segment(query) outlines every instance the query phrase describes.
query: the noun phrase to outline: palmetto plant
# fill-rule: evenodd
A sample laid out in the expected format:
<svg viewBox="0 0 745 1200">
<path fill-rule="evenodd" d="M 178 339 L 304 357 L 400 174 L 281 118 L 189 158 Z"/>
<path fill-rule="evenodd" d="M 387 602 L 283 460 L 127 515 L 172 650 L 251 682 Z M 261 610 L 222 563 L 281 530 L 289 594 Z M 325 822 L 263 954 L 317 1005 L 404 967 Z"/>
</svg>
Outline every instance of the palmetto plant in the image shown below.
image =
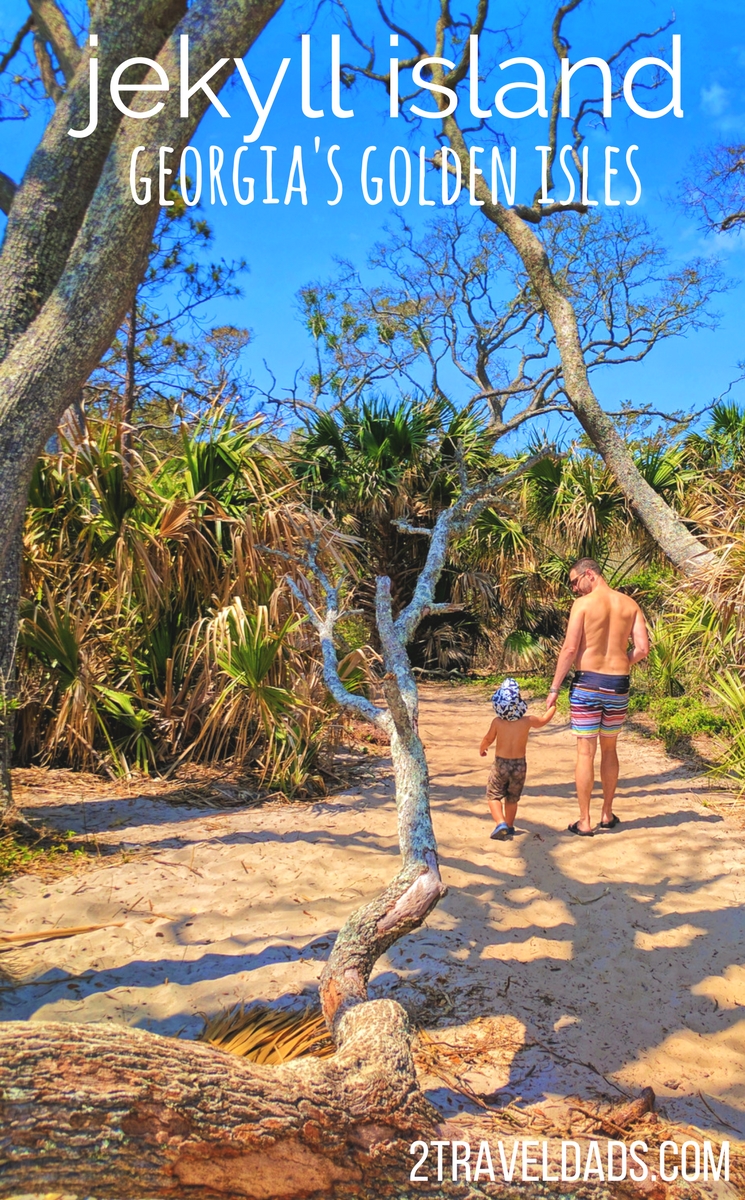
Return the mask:
<svg viewBox="0 0 745 1200">
<path fill-rule="evenodd" d="M 724 706 L 730 719 L 730 735 L 724 757 L 721 765 L 723 770 L 727 772 L 738 781 L 741 794 L 745 792 L 745 685 L 741 673 L 733 670 L 729 670 L 722 673 L 716 682 L 710 685 L 711 692 Z"/>
<path fill-rule="evenodd" d="M 333 535 L 333 554 L 351 566 L 362 629 L 341 668 L 358 687 L 366 687 L 364 615 L 372 606 L 371 576 L 390 573 L 395 605 L 405 601 L 426 552 L 426 538 L 401 531 L 396 522 L 428 528 L 457 489 L 461 461 L 474 477 L 509 463 L 492 455 L 488 430 L 472 408 L 459 412 L 443 401 L 372 399 L 313 418 L 308 429 L 282 443 L 265 432 L 259 418 L 243 423 L 219 406 L 180 426 L 167 451 L 145 444 L 123 455 L 117 420 L 95 418 L 73 443 L 64 440 L 39 461 L 32 483 L 26 531 L 16 730 L 16 758 L 119 771 L 159 769 L 187 759 L 234 761 L 269 787 L 295 793 L 321 786 L 318 753 L 336 735 L 312 644 L 281 577 L 285 562 L 330 522 L 345 533 Z M 452 610 L 423 621 L 412 656 L 422 665 L 466 669 L 481 652 L 492 667 L 541 668 L 554 656 L 572 599 L 566 586 L 567 567 L 582 553 L 599 558 L 612 585 L 635 588 L 655 628 L 647 675 L 653 692 L 665 697 L 706 688 L 725 706 L 716 688 L 721 671 L 745 669 L 745 519 L 739 409 L 718 412 L 699 441 L 641 447 L 636 458 L 641 471 L 720 552 L 708 602 L 695 597 L 657 569 L 654 554 L 600 460 L 583 448 L 540 463 L 452 545 L 436 598 Z M 745 762 L 745 735 L 736 735 L 728 762 Z"/>
<path fill-rule="evenodd" d="M 686 689 L 685 681 L 690 670 L 693 647 L 692 640 L 680 638 L 675 628 L 671 626 L 664 617 L 660 617 L 653 625 L 651 631 L 651 647 L 647 662 L 647 669 L 656 691 L 662 696 L 671 697 L 682 695 Z"/>
<path fill-rule="evenodd" d="M 382 398 L 370 398 L 313 417 L 305 434 L 294 441 L 295 473 L 308 502 L 321 509 L 340 527 L 357 537 L 358 578 L 357 601 L 373 626 L 374 590 L 370 583 L 376 574 L 389 575 L 395 608 L 407 602 L 426 555 L 426 539 L 401 531 L 400 522 L 428 529 L 459 488 L 459 463 L 466 465 L 472 478 L 495 468 L 497 462 L 491 452 L 492 439 L 483 416 L 470 407 L 458 411 L 444 400 L 413 398 L 395 402 Z M 446 624 L 425 618 L 412 651 L 417 665 L 467 668 L 482 634 L 464 628 L 463 620 L 455 613 Z M 465 583 L 456 597 L 463 569 L 454 561 L 441 580 L 439 599 L 460 601 L 469 588 Z M 489 581 L 476 570 L 472 577 L 485 596 L 489 591 Z"/>
<path fill-rule="evenodd" d="M 622 494 L 602 462 L 597 456 L 586 453 L 575 453 L 564 458 L 544 460 L 533 468 L 524 484 L 524 494 L 527 511 L 540 527 L 550 531 L 551 541 L 571 546 L 574 558 L 585 556 L 596 558 L 606 557 L 609 548 L 621 539 L 625 530 L 626 507 Z"/>
<path fill-rule="evenodd" d="M 273 786 L 296 791 L 321 784 L 316 763 L 331 721 L 312 652 L 288 590 L 280 585 L 279 560 L 266 550 L 292 553 L 322 524 L 302 504 L 276 441 L 262 431 L 260 419 L 242 423 L 219 407 L 192 424 L 184 423 L 169 453 L 141 444 L 138 454 L 122 452 L 116 419 L 94 419 L 77 444 L 65 442 L 39 462 L 31 491 L 24 566 L 25 594 L 20 633 L 20 702 L 15 724 L 18 761 L 38 760 L 113 771 L 150 770 L 189 758 L 231 760 Z"/>
<path fill-rule="evenodd" d="M 483 420 L 470 409 L 458 411 L 446 402 L 414 398 L 394 403 L 380 397 L 313 416 L 306 433 L 297 439 L 294 448 L 296 458 L 295 473 L 305 491 L 339 520 L 349 522 L 364 536 L 368 555 L 389 567 L 398 547 L 391 520 L 432 517 L 450 500 L 458 480 L 457 456 L 461 454 L 471 471 L 486 470 L 493 461 L 490 452 L 491 438 Z"/>
<path fill-rule="evenodd" d="M 705 466 L 741 471 L 745 460 L 745 411 L 734 402 L 721 402 L 712 409 L 710 422 L 703 433 L 692 433 L 686 441 L 685 448 L 692 459 Z"/>
<path fill-rule="evenodd" d="M 299 617 L 289 616 L 277 627 L 271 626 L 268 607 L 260 604 L 254 613 L 247 613 L 239 597 L 209 620 L 199 632 L 206 661 L 216 669 L 213 683 L 215 698 L 199 738 L 215 757 L 224 757 L 232 751 L 240 761 L 245 761 L 258 744 L 262 749 L 262 778 L 271 773 L 277 758 L 277 746 L 285 740 L 287 726 L 297 702 L 288 685 L 290 674 L 290 639 L 302 623 Z"/>
<path fill-rule="evenodd" d="M 308 1055 L 319 1057 L 329 1057 L 334 1054 L 335 1047 L 323 1017 L 319 1010 L 307 1009 L 303 1012 L 278 1010 L 259 1005 L 247 1009 L 241 1004 L 216 1015 L 205 1023 L 200 1039 L 228 1053 L 247 1058 L 258 1063 L 278 1064 Z"/>
</svg>

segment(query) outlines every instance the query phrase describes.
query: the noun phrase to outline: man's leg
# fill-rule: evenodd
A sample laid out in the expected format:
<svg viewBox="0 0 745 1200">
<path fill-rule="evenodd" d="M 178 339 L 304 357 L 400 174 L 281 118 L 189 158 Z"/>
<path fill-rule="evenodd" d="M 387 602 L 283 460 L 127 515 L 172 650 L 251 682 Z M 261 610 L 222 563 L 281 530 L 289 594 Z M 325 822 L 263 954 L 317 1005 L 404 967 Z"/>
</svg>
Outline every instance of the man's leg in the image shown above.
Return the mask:
<svg viewBox="0 0 745 1200">
<path fill-rule="evenodd" d="M 600 735 L 601 759 L 600 771 L 603 794 L 603 803 L 600 822 L 607 823 L 611 821 L 613 814 L 613 801 L 615 796 L 619 774 L 619 764 L 617 752 L 617 736 Z"/>
<path fill-rule="evenodd" d="M 590 804 L 594 780 L 594 761 L 602 716 L 602 699 L 597 692 L 579 687 L 573 686 L 570 690 L 571 729 L 577 738 L 577 755 L 575 771 L 575 777 L 580 816 L 577 826 L 582 833 L 592 833 L 590 820 Z"/>
<path fill-rule="evenodd" d="M 594 762 L 597 746 L 597 736 L 577 737 L 577 755 L 575 777 L 580 816 L 579 821 L 579 828 L 584 832 L 589 832 L 592 828 L 590 821 L 590 804 L 594 780 Z"/>
</svg>

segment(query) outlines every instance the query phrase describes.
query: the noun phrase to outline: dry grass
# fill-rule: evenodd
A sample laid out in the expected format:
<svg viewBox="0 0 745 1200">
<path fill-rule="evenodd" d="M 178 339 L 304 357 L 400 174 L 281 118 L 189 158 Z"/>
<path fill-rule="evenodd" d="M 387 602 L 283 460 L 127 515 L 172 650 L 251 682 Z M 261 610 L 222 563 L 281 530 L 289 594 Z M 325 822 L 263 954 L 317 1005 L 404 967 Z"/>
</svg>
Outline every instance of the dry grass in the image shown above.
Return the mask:
<svg viewBox="0 0 745 1200">
<path fill-rule="evenodd" d="M 277 1065 L 305 1056 L 328 1058 L 334 1054 L 335 1048 L 322 1015 L 319 1010 L 308 1007 L 303 1012 L 272 1009 L 264 1006 L 256 1006 L 246 1009 L 240 1004 L 207 1020 L 199 1040 L 207 1042 L 219 1049 L 257 1063 Z"/>
</svg>

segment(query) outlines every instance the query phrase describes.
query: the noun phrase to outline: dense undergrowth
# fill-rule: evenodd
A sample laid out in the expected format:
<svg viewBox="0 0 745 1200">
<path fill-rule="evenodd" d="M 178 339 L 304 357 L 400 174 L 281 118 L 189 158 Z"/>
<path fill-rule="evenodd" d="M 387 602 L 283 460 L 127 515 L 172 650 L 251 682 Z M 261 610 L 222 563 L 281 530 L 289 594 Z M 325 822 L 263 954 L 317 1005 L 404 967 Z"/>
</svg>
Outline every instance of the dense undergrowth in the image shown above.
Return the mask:
<svg viewBox="0 0 745 1200">
<path fill-rule="evenodd" d="M 350 616 L 340 622 L 342 674 L 354 687 L 374 687 L 378 660 L 371 616 L 374 575 L 389 573 L 396 604 L 407 600 L 423 558 L 425 539 L 402 530 L 398 522 L 427 527 L 455 493 L 462 463 L 473 477 L 508 469 L 516 460 L 493 454 L 484 421 L 472 410 L 458 412 L 442 402 L 374 400 L 318 417 L 283 439 L 267 431 L 260 417 L 243 422 L 219 405 L 192 422 L 180 417 L 151 444 L 141 437 L 136 451 L 125 441 L 118 416 L 91 416 L 77 437 L 62 436 L 38 463 L 27 518 L 15 736 L 15 763 L 59 765 L 114 774 L 172 771 L 184 762 L 231 763 L 263 788 L 300 796 L 320 792 L 340 727 L 325 690 L 317 644 L 285 581 L 312 540 L 321 540 L 330 572 L 346 571 Z M 636 670 L 632 710 L 645 711 L 670 749 L 704 732 L 718 739 L 720 768 L 745 786 L 745 654 L 742 635 L 745 416 L 734 406 L 721 406 L 704 432 L 671 442 L 638 440 L 634 453 L 644 476 L 720 554 L 718 570 L 696 587 L 680 579 L 648 541 L 598 456 L 580 444 L 565 456 L 546 459 L 491 506 L 453 547 L 436 596 L 450 611 L 425 620 L 411 652 L 415 665 L 428 670 L 529 673 L 534 685 L 551 670 L 572 600 L 566 581 L 570 562 L 586 553 L 600 560 L 610 583 L 636 596 L 653 632 L 649 662 Z"/>
<path fill-rule="evenodd" d="M 296 497 L 288 470 L 271 438 L 259 432 L 260 422 L 238 423 L 220 408 L 192 425 L 184 421 L 170 450 L 141 447 L 139 453 L 123 451 L 120 427 L 112 420 L 91 421 L 79 443 L 66 442 L 40 460 L 32 486 L 26 533 L 15 743 L 17 763 L 39 762 L 118 774 L 168 769 L 184 761 L 231 761 L 255 776 L 266 787 L 293 793 L 323 790 L 319 761 L 333 734 L 334 718 L 322 684 L 317 652 L 282 580 L 283 554 L 293 554 L 303 539 L 319 535 L 324 525 Z"/>
</svg>

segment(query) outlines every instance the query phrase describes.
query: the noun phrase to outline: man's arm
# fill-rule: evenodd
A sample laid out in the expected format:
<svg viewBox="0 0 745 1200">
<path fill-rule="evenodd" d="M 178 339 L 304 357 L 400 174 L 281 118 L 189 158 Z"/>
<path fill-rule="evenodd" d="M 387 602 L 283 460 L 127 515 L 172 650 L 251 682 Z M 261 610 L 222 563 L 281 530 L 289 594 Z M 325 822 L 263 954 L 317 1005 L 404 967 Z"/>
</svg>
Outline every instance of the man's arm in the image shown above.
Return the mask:
<svg viewBox="0 0 745 1200">
<path fill-rule="evenodd" d="M 641 609 L 637 607 L 637 611 L 631 633 L 631 639 L 633 644 L 633 648 L 628 655 L 630 666 L 642 660 L 649 654 L 650 646 L 649 636 L 644 617 Z"/>
<path fill-rule="evenodd" d="M 581 643 L 584 621 L 584 607 L 579 599 L 573 603 L 562 648 L 559 654 L 552 684 L 547 697 L 546 705 L 547 709 L 554 703 L 562 683 L 578 653 Z"/>
<path fill-rule="evenodd" d="M 495 740 L 497 732 L 497 719 L 494 717 L 489 729 L 483 738 L 480 747 L 480 756 L 486 756 L 488 748 Z"/>
</svg>

